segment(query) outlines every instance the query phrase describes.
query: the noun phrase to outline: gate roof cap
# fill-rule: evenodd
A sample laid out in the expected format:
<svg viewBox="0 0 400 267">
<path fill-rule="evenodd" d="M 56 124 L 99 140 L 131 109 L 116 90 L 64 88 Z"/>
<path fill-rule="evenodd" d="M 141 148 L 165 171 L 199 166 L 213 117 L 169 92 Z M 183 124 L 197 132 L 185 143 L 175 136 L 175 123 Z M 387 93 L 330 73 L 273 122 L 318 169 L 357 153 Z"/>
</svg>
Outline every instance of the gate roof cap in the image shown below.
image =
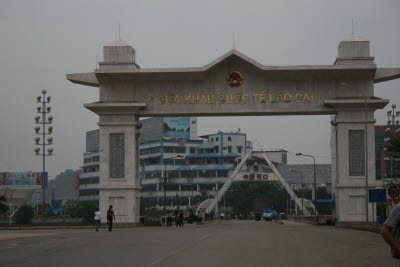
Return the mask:
<svg viewBox="0 0 400 267">
<path fill-rule="evenodd" d="M 122 40 L 115 40 L 106 45 L 104 46 L 130 46 L 129 44 Z"/>
<path fill-rule="evenodd" d="M 340 42 L 358 42 L 356 41 L 365 42 L 369 42 L 369 40 L 365 39 L 362 37 L 352 34 L 353 35 L 351 35 Z"/>
</svg>

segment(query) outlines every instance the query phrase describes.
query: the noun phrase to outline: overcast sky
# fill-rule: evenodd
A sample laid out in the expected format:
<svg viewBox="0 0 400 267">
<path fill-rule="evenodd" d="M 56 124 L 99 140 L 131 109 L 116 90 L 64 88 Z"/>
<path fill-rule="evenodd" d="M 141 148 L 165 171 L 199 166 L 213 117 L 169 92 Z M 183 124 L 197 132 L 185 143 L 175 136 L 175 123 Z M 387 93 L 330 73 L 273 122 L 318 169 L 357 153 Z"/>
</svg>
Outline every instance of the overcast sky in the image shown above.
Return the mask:
<svg viewBox="0 0 400 267">
<path fill-rule="evenodd" d="M 375 53 L 378 67 L 400 67 L 400 0 L 365 1 L 338 0 L 334 1 L 219 1 L 167 0 L 153 1 L 55 1 L 29 1 L 1 0 L 0 8 L 0 171 L 41 171 L 41 158 L 34 156 L 34 118 L 36 109 L 36 97 L 44 87 L 53 99 L 52 105 L 54 118 L 54 156 L 48 158 L 47 168 L 52 177 L 67 168 L 78 169 L 82 163 L 82 154 L 85 149 L 85 132 L 97 128 L 98 116 L 82 107 L 84 103 L 98 101 L 98 88 L 82 86 L 70 83 L 65 77 L 66 73 L 88 72 L 93 71 L 96 65 L 96 56 L 102 62 L 102 46 L 118 38 L 118 25 L 120 24 L 122 38 L 136 49 L 137 62 L 142 68 L 169 67 L 199 67 L 207 64 L 232 48 L 232 33 L 234 33 L 236 49 L 264 65 L 300 65 L 333 64 L 336 57 L 339 42 L 351 34 L 353 17 L 355 33 L 371 41 L 371 54 Z M 285 149 L 289 151 L 289 161 L 293 163 L 311 163 L 309 159 L 300 159 L 293 156 L 297 152 L 307 153 L 317 156 L 317 163 L 330 163 L 330 116 L 277 116 L 273 117 L 257 117 L 199 118 L 199 135 L 219 131 L 235 131 L 239 128 L 254 142 L 256 149 Z M 375 96 L 388 99 L 400 106 L 400 80 L 396 80 L 375 85 Z M 375 112 L 377 124 L 386 124 L 386 109 Z"/>
</svg>

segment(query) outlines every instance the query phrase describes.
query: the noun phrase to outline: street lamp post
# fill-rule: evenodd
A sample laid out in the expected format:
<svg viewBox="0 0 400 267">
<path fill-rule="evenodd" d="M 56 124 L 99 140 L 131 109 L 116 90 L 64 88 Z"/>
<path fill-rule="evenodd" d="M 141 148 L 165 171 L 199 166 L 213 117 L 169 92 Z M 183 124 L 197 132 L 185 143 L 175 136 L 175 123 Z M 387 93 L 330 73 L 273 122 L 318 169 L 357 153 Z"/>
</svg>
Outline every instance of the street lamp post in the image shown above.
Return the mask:
<svg viewBox="0 0 400 267">
<path fill-rule="evenodd" d="M 167 171 L 166 164 L 167 166 L 166 160 L 179 158 L 183 158 L 185 156 L 179 155 L 176 156 L 168 158 L 163 158 L 164 164 L 164 181 L 163 185 L 164 189 L 164 215 L 166 215 L 166 192 L 167 178 L 166 169 Z"/>
<path fill-rule="evenodd" d="M 42 95 L 37 97 L 37 103 L 40 103 L 42 105 L 37 107 L 37 113 L 42 115 L 36 115 L 34 119 L 36 124 L 39 124 L 34 129 L 37 136 L 35 139 L 35 145 L 42 146 L 42 153 L 40 153 L 40 147 L 36 147 L 34 151 L 36 156 L 42 156 L 42 161 L 43 165 L 42 172 L 42 189 L 43 195 L 42 204 L 44 208 L 45 202 L 46 177 L 45 166 L 45 157 L 53 155 L 53 148 L 48 148 L 46 154 L 46 145 L 51 145 L 53 142 L 53 137 L 49 136 L 53 133 L 53 127 L 48 125 L 47 130 L 48 132 L 46 133 L 46 125 L 53 123 L 53 116 L 45 117 L 51 112 L 51 107 L 47 106 L 46 108 L 46 104 L 50 103 L 51 96 L 46 96 L 47 91 L 44 89 L 41 91 Z M 39 135 L 42 135 L 42 144 L 40 139 Z M 47 140 L 47 143 L 45 139 L 46 134 L 48 137 Z M 42 132 L 39 131 L 41 130 L 40 123 L 42 126 Z"/>
<path fill-rule="evenodd" d="M 315 215 L 318 215 L 317 206 L 317 192 L 316 175 L 316 171 L 315 160 L 314 156 L 310 155 L 308 155 L 300 153 L 296 153 L 297 156 L 302 156 L 309 157 L 313 158 L 313 165 L 314 181 L 314 195 L 315 211 Z"/>
<path fill-rule="evenodd" d="M 194 178 L 192 172 L 190 172 L 191 177 L 192 175 L 191 180 L 192 181 L 191 188 L 191 195 L 190 204 L 190 208 L 193 209 L 193 194 Z"/>
<path fill-rule="evenodd" d="M 301 180 L 301 191 L 302 205 L 301 209 L 302 213 L 303 216 L 304 212 L 304 203 L 303 188 L 303 173 L 295 170 L 293 169 L 288 169 L 292 172 L 300 174 Z"/>
</svg>

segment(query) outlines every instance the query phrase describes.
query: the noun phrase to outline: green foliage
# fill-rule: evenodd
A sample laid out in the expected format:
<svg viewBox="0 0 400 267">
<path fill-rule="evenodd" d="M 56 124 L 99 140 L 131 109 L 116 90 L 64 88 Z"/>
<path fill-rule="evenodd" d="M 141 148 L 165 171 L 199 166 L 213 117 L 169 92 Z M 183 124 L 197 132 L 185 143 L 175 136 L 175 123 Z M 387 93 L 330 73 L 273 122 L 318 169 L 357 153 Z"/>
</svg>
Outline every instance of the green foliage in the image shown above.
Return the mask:
<svg viewBox="0 0 400 267">
<path fill-rule="evenodd" d="M 32 206 L 25 204 L 21 206 L 20 206 L 12 218 L 13 221 L 18 224 L 28 224 L 32 223 L 32 220 L 34 216 L 34 209 Z"/>
<path fill-rule="evenodd" d="M 8 211 L 8 207 L 6 203 L 6 198 L 4 196 L 0 196 L 0 214 L 4 213 Z"/>
<path fill-rule="evenodd" d="M 395 137 L 390 138 L 390 143 L 389 141 L 387 152 L 397 153 L 395 152 L 400 153 L 400 135 L 393 136 Z"/>
<path fill-rule="evenodd" d="M 81 218 L 86 222 L 94 222 L 94 213 L 96 210 L 96 209 L 98 206 L 97 202 L 87 201 L 88 202 L 81 201 L 83 202 L 78 202 L 76 206 L 76 211 L 74 215 Z"/>
<path fill-rule="evenodd" d="M 253 210 L 253 201 L 256 199 L 270 199 L 275 210 L 279 212 L 284 212 L 286 208 L 286 200 L 288 195 L 285 191 L 279 188 L 274 184 L 267 182 L 253 181 L 255 182 L 249 182 L 237 182 L 233 183 L 231 187 L 228 191 L 225 196 L 226 205 L 232 207 L 235 213 L 248 214 Z"/>
<path fill-rule="evenodd" d="M 148 210 L 152 207 L 155 207 L 157 204 L 157 200 L 154 198 L 141 198 L 140 201 L 140 212 L 141 216 L 148 215 L 150 211 Z"/>
</svg>

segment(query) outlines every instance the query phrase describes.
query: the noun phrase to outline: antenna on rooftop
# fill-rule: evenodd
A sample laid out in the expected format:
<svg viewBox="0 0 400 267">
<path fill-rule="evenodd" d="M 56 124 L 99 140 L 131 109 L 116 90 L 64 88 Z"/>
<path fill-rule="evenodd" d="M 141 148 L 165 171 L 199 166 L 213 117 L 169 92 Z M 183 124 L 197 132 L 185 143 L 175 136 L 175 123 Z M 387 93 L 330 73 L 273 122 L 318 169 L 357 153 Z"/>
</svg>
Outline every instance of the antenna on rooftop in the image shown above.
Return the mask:
<svg viewBox="0 0 400 267">
<path fill-rule="evenodd" d="M 95 68 L 97 68 L 98 64 L 98 54 L 96 52 L 96 61 Z"/>
<path fill-rule="evenodd" d="M 354 35 L 354 18 L 352 18 L 352 35 Z"/>
</svg>

